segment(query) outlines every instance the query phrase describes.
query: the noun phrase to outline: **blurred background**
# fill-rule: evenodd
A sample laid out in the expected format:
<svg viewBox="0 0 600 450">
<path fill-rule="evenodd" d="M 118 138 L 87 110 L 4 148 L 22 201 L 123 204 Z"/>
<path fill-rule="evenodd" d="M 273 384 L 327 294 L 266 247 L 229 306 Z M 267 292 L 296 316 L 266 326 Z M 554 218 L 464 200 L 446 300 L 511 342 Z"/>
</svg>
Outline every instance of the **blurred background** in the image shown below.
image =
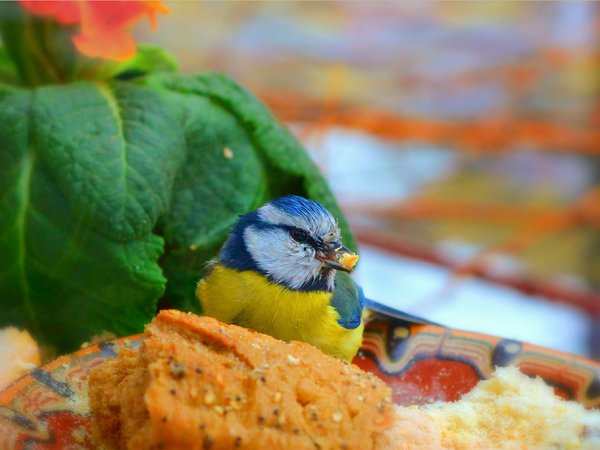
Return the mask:
<svg viewBox="0 0 600 450">
<path fill-rule="evenodd" d="M 588 2 L 183 2 L 165 2 L 172 10 L 154 33 L 140 27 L 136 32 L 142 41 L 158 43 L 179 57 L 184 72 L 223 71 L 261 98 L 303 143 L 326 176 L 359 241 L 361 257 L 357 277 L 370 298 L 453 327 L 503 336 L 600 359 L 600 3 Z"/>
</svg>

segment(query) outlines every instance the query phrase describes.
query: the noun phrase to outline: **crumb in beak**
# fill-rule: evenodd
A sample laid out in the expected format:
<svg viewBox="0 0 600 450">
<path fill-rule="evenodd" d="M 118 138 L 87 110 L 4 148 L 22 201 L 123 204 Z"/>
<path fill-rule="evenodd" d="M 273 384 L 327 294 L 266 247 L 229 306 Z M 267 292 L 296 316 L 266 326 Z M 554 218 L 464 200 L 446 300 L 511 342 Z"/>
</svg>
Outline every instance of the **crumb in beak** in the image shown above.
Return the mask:
<svg viewBox="0 0 600 450">
<path fill-rule="evenodd" d="M 349 270 L 352 270 L 356 264 L 359 258 L 360 257 L 356 254 L 352 253 L 344 253 L 339 256 L 339 258 L 338 262 L 344 267 Z"/>
</svg>

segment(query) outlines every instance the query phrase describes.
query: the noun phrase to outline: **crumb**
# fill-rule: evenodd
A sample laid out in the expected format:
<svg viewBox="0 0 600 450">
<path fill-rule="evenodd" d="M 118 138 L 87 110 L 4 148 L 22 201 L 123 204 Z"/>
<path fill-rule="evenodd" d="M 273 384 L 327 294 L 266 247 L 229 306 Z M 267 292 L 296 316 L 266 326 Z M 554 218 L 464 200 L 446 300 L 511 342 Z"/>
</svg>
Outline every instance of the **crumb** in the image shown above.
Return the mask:
<svg viewBox="0 0 600 450">
<path fill-rule="evenodd" d="M 339 257 L 339 263 L 344 267 L 349 270 L 352 270 L 356 264 L 360 257 L 356 254 L 344 253 Z"/>
</svg>

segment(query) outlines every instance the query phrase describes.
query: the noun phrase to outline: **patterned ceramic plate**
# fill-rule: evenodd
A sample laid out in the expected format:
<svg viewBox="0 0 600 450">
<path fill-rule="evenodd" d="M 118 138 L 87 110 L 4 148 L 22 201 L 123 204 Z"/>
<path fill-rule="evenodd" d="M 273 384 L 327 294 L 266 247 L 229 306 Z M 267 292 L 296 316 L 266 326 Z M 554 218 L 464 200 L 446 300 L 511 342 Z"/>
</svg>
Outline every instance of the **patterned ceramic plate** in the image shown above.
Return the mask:
<svg viewBox="0 0 600 450">
<path fill-rule="evenodd" d="M 600 407 L 600 364 L 586 359 L 515 341 L 431 325 L 416 325 L 386 314 L 374 313 L 367 327 L 362 348 L 354 362 L 364 369 L 376 373 L 392 388 L 395 402 L 401 404 L 420 404 L 436 400 L 455 400 L 475 386 L 479 380 L 489 377 L 495 366 L 517 365 L 525 374 L 542 376 L 562 397 L 575 400 L 589 407 Z M 93 420 L 87 404 L 87 378 L 90 370 L 108 358 L 113 357 L 124 347 L 136 348 L 141 343 L 142 335 L 137 335 L 86 348 L 75 353 L 58 359 L 30 373 L 0 392 L 0 449 L 87 449 L 95 448 L 90 438 L 90 429 Z"/>
</svg>

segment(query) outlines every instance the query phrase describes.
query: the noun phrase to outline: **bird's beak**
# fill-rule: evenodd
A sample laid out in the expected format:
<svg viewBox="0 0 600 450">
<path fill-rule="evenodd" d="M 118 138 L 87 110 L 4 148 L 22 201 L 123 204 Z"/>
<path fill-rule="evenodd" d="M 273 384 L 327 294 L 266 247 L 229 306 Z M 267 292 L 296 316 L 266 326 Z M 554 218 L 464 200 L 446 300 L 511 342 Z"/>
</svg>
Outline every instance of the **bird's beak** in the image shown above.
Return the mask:
<svg viewBox="0 0 600 450">
<path fill-rule="evenodd" d="M 328 244 L 326 251 L 316 257 L 322 262 L 325 267 L 350 273 L 353 269 L 353 265 L 343 265 L 338 261 L 346 255 L 356 256 L 350 249 L 340 243 L 335 241 Z M 355 260 L 358 260 L 357 256 Z"/>
</svg>

